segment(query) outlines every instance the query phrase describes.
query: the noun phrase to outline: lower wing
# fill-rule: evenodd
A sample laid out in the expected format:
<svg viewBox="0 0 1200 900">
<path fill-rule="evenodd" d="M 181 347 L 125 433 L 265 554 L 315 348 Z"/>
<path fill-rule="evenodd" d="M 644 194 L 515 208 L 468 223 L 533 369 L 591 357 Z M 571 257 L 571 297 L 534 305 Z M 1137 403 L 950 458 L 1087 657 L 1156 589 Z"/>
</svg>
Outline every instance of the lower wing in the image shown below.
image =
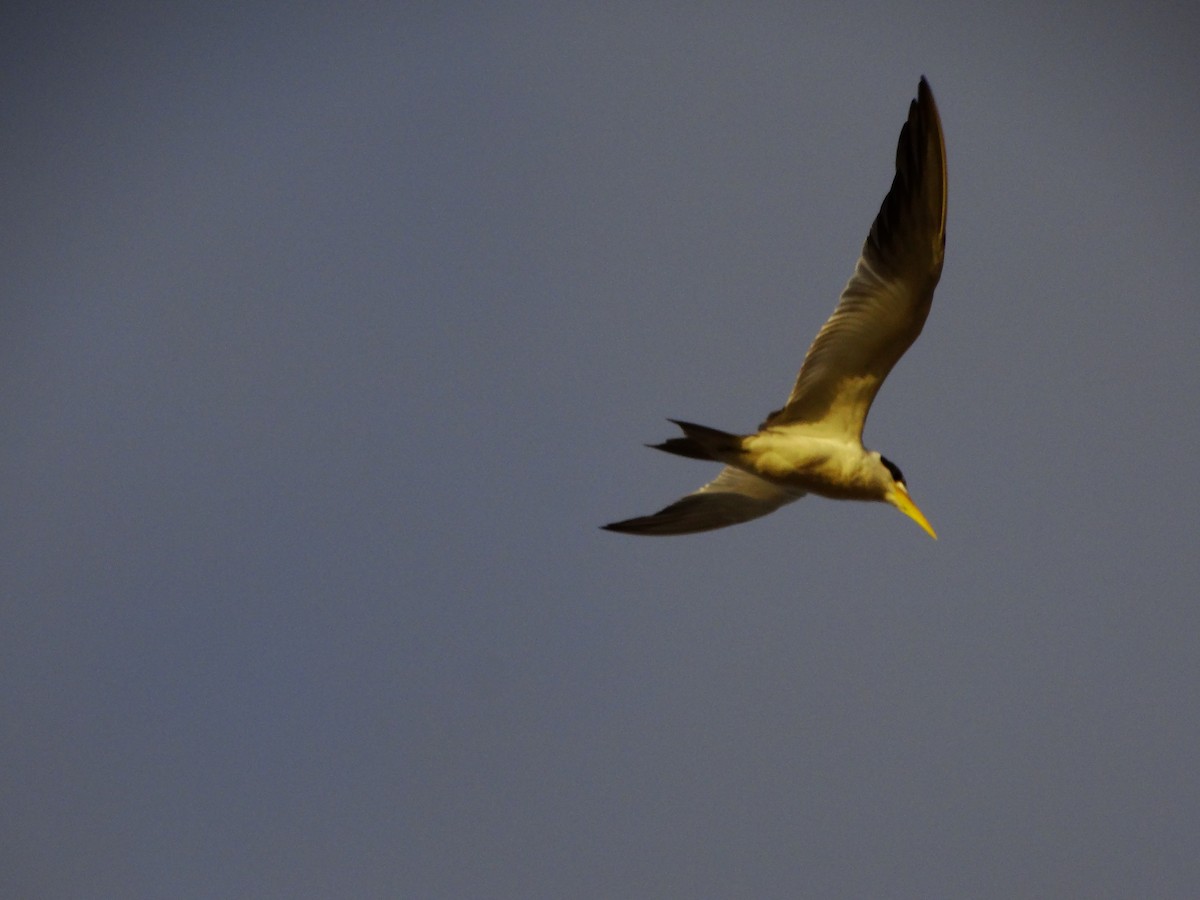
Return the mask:
<svg viewBox="0 0 1200 900">
<path fill-rule="evenodd" d="M 604 529 L 617 532 L 645 535 L 675 535 L 714 530 L 758 518 L 804 496 L 804 492 L 779 487 L 742 470 L 727 465 L 713 481 L 654 514 L 604 525 Z"/>
</svg>

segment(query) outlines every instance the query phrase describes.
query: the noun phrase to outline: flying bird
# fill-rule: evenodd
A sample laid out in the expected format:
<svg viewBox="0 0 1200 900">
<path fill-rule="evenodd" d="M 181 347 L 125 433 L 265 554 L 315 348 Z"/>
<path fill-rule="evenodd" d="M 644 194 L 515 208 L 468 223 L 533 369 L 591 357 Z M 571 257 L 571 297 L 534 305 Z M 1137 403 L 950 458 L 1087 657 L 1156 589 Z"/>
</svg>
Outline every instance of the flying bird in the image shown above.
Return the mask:
<svg viewBox="0 0 1200 900">
<path fill-rule="evenodd" d="M 714 480 L 654 514 L 603 525 L 606 530 L 641 535 L 677 535 L 712 530 L 759 518 L 810 493 L 836 499 L 882 501 L 897 507 L 936 539 L 936 533 L 912 499 L 900 469 L 881 454 L 863 447 L 862 432 L 869 408 L 886 376 L 922 331 L 943 266 L 947 186 L 944 138 L 937 108 L 927 81 L 922 77 L 899 136 L 894 179 L 872 225 L 852 275 L 833 312 L 811 344 L 785 407 L 771 413 L 754 434 L 740 435 L 672 419 L 684 434 L 652 447 L 677 455 L 725 464 Z"/>
</svg>

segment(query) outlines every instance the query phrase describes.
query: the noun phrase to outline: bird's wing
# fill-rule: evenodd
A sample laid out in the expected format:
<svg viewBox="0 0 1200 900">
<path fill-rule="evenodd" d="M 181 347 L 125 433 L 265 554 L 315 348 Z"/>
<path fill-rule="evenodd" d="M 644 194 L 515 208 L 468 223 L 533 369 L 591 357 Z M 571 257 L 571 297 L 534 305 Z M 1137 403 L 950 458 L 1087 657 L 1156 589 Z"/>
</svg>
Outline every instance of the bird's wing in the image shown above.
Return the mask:
<svg viewBox="0 0 1200 900">
<path fill-rule="evenodd" d="M 898 140 L 895 177 L 874 221 L 853 274 L 834 311 L 811 344 L 786 406 L 770 415 L 763 426 L 809 423 L 810 429 L 859 438 L 870 406 L 886 375 L 922 331 L 942 268 L 945 242 L 947 180 L 944 141 L 939 115 L 928 83 L 922 78 Z"/>
<path fill-rule="evenodd" d="M 779 487 L 741 470 L 727 465 L 713 481 L 654 514 L 609 524 L 601 527 L 611 531 L 645 535 L 673 535 L 700 532 L 729 526 L 763 516 L 786 504 L 802 497 L 804 492 Z"/>
</svg>

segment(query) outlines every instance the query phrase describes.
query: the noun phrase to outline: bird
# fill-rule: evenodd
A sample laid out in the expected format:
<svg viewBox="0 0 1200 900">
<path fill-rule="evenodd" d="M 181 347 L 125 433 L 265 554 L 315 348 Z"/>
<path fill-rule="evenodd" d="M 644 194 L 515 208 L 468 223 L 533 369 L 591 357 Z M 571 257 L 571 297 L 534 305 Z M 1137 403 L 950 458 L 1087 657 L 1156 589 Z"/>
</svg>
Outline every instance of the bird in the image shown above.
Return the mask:
<svg viewBox="0 0 1200 900">
<path fill-rule="evenodd" d="M 785 406 L 769 414 L 754 434 L 736 434 L 669 418 L 684 434 L 650 446 L 674 455 L 724 464 L 716 478 L 656 513 L 600 526 L 609 531 L 638 535 L 681 535 L 718 529 L 759 518 L 810 493 L 834 499 L 886 502 L 902 511 L 936 540 L 936 532 L 912 499 L 900 468 L 878 452 L 865 449 L 861 439 L 868 411 L 886 376 L 922 332 L 943 267 L 946 234 L 947 180 L 945 142 L 938 110 L 927 80 L 922 75 L 897 142 L 894 179 L 871 226 L 855 268 L 832 313 L 810 345 Z"/>
</svg>

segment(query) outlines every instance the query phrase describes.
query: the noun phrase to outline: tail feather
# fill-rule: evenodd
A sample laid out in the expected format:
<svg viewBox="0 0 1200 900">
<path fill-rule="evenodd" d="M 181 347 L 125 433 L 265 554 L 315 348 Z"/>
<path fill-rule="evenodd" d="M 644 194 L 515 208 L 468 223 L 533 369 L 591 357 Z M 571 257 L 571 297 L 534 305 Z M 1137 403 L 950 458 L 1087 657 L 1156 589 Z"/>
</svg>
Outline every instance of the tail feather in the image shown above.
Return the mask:
<svg viewBox="0 0 1200 900">
<path fill-rule="evenodd" d="M 662 443 L 648 446 L 673 454 L 700 460 L 723 461 L 740 451 L 742 439 L 740 436 L 692 423 L 669 419 L 684 432 L 685 436 L 668 439 Z"/>
</svg>

